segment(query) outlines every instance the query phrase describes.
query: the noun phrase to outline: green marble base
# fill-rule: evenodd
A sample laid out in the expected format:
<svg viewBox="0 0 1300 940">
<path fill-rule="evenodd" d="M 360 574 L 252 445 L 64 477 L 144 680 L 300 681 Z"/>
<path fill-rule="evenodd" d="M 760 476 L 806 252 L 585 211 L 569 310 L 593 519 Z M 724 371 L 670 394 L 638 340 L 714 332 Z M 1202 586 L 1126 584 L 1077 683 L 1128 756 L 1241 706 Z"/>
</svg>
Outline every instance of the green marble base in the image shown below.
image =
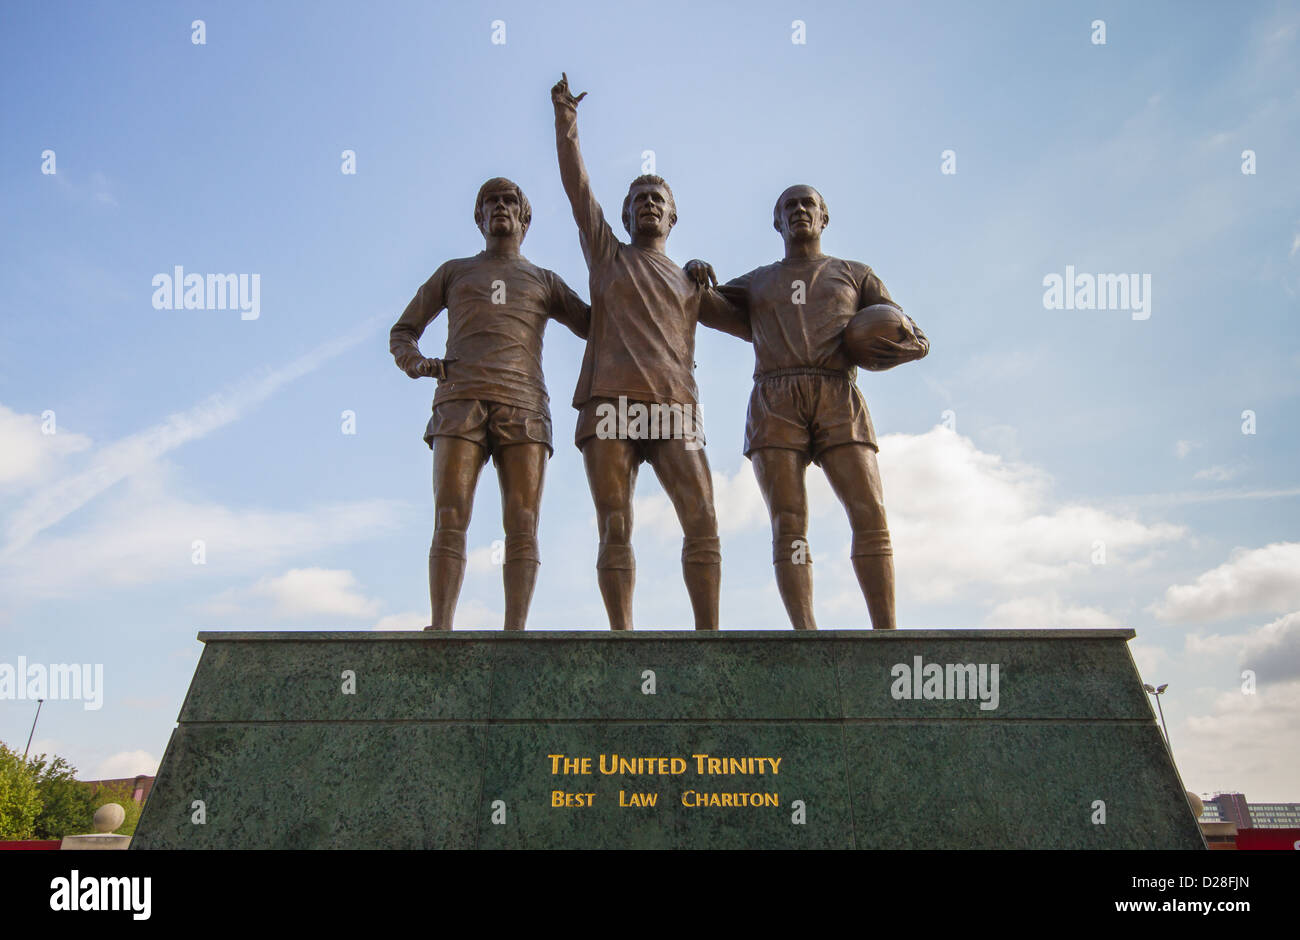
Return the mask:
<svg viewBox="0 0 1300 940">
<path fill-rule="evenodd" d="M 1204 848 L 1203 840 L 1127 650 L 1133 630 L 903 630 L 885 633 L 828 630 L 812 633 L 785 631 L 525 632 L 258 632 L 200 633 L 205 648 L 132 843 L 132 849 L 173 848 Z"/>
</svg>

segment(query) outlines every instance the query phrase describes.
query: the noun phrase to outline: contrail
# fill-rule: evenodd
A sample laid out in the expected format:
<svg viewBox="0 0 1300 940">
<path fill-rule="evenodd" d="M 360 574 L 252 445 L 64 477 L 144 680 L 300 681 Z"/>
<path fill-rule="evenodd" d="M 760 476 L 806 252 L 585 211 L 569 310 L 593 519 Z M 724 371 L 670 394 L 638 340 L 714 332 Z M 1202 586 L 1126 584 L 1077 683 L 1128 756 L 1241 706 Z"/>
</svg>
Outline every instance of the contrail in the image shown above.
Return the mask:
<svg viewBox="0 0 1300 940">
<path fill-rule="evenodd" d="M 1262 500 L 1292 498 L 1300 495 L 1300 488 L 1293 488 L 1243 490 L 1239 489 L 1162 493 L 1123 497 L 1108 498 L 1101 501 L 1104 505 L 1126 509 L 1148 506 L 1175 506 L 1189 504 L 1245 500 Z"/>
<path fill-rule="evenodd" d="M 172 414 L 162 422 L 105 446 L 96 454 L 87 470 L 58 480 L 36 494 L 14 512 L 7 526 L 5 547 L 0 552 L 0 559 L 8 558 L 28 544 L 36 535 L 70 515 L 106 490 L 168 452 L 232 422 L 289 383 L 313 371 L 369 336 L 386 317 L 378 314 L 353 331 L 316 348 L 276 370 L 249 376 L 182 412 Z"/>
</svg>

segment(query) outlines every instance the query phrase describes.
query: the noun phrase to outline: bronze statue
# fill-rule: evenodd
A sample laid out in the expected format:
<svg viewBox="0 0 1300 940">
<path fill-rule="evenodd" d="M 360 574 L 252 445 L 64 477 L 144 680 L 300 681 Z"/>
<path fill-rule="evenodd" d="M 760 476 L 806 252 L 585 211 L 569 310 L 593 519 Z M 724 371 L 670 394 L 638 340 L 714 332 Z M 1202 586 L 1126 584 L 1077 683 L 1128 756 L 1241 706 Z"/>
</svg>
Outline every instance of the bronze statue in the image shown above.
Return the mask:
<svg viewBox="0 0 1300 940">
<path fill-rule="evenodd" d="M 506 536 L 504 554 L 505 630 L 524 630 L 540 560 L 537 538 L 538 517 L 546 462 L 553 452 L 549 400 L 542 373 L 542 343 L 547 319 L 557 319 L 584 340 L 590 326 L 590 308 L 553 272 L 533 266 L 519 251 L 531 219 L 530 203 L 516 184 L 502 177 L 484 182 L 475 202 L 474 221 L 485 237 L 485 250 L 472 257 L 446 261 L 419 289 L 390 333 L 390 350 L 398 366 L 411 378 L 434 377 L 439 381 L 424 439 L 434 453 L 433 483 L 436 518 L 429 558 L 431 624 L 427 630 L 450 630 L 466 563 L 466 536 L 479 474 L 490 455 L 497 466 Z M 446 358 L 430 359 L 420 353 L 417 340 L 444 307 L 449 312 Z"/>
<path fill-rule="evenodd" d="M 773 560 L 779 592 L 795 629 L 817 629 L 813 612 L 811 556 L 807 541 L 806 469 L 810 461 L 821 466 L 848 515 L 852 532 L 851 560 L 875 629 L 895 629 L 893 559 L 876 456 L 878 449 L 867 405 L 856 383 L 856 364 L 878 371 L 927 355 L 930 342 L 910 318 L 896 311 L 892 338 L 879 326 L 862 349 L 846 349 L 844 332 L 859 311 L 878 320 L 876 306 L 896 307 L 878 276 L 866 264 L 824 256 L 819 239 L 830 219 L 824 199 L 813 187 L 800 185 L 784 190 L 774 208 L 774 225 L 786 244 L 784 259 L 752 271 L 718 288 L 712 268 L 702 261 L 689 262 L 685 271 L 711 294 L 725 296 L 747 319 L 756 356 L 755 382 L 748 409 L 744 447 L 768 507 L 773 534 Z"/>
<path fill-rule="evenodd" d="M 552 89 L 559 170 L 579 230 L 581 247 L 590 272 L 591 328 L 573 404 L 579 410 L 575 438 L 583 456 L 599 526 L 597 578 L 612 630 L 631 630 L 635 563 L 631 544 L 633 491 L 640 462 L 649 461 L 673 505 L 683 529 L 682 571 L 698 630 L 717 630 L 721 562 L 710 471 L 698 416 L 698 392 L 693 373 L 694 335 L 697 322 L 743 336 L 744 322 L 723 298 L 693 282 L 663 251 L 677 216 L 671 189 L 661 177 L 646 174 L 632 181 L 622 206 L 622 220 L 632 243 L 618 241 L 591 189 L 578 144 L 576 106 L 586 93 L 573 97 L 565 75 Z M 677 425 L 666 434 L 658 431 L 673 416 Z"/>
</svg>

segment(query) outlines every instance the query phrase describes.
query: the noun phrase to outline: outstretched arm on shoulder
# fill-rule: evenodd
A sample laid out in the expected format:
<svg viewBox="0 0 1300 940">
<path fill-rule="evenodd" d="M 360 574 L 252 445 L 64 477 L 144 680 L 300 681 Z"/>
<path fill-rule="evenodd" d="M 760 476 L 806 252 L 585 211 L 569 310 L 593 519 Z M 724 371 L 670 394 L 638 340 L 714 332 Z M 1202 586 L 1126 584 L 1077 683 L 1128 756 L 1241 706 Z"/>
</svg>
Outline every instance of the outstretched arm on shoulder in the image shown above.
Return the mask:
<svg viewBox="0 0 1300 940">
<path fill-rule="evenodd" d="M 747 275 L 719 289 L 716 275 L 711 265 L 699 259 L 693 259 L 683 267 L 687 277 L 695 283 L 700 296 L 699 321 L 708 327 L 722 331 L 747 341 L 752 341 L 752 331 L 750 323 L 748 306 Z"/>
</svg>

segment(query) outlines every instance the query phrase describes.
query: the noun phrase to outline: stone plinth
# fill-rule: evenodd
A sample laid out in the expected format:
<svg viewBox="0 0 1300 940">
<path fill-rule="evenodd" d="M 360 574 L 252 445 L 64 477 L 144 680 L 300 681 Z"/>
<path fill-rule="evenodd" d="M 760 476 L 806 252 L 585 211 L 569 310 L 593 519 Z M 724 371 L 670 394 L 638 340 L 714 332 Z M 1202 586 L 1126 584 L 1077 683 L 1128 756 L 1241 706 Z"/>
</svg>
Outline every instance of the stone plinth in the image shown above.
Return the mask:
<svg viewBox="0 0 1300 940">
<path fill-rule="evenodd" d="M 788 631 L 504 632 L 201 632 L 204 651 L 135 835 L 132 848 L 1201 848 L 1205 845 L 1127 649 L 1133 630 L 903 630 L 886 633 L 828 630 L 808 633 Z"/>
<path fill-rule="evenodd" d="M 125 850 L 130 848 L 133 836 L 97 833 L 66 836 L 61 840 L 60 849 L 65 850 Z"/>
</svg>

